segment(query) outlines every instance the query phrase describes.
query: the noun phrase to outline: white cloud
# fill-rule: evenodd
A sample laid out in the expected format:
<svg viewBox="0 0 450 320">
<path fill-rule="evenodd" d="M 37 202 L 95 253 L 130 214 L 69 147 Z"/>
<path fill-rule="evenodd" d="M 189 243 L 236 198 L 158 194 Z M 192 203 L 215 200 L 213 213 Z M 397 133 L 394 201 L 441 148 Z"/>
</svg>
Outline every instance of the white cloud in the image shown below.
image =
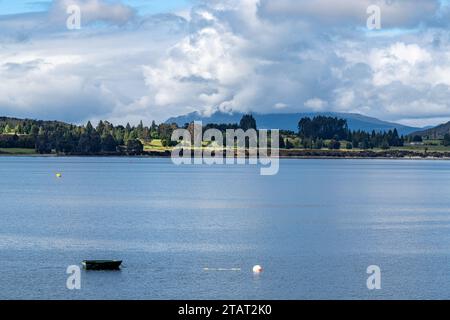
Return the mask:
<svg viewBox="0 0 450 320">
<path fill-rule="evenodd" d="M 217 21 L 213 13 L 202 10 L 194 13 L 195 19 L 194 24 L 204 25 L 184 38 L 169 50 L 167 56 L 143 68 L 146 82 L 152 95 L 152 105 L 165 108 L 180 109 L 186 106 L 201 108 L 209 110 L 215 107 L 222 109 L 232 108 L 238 109 L 241 103 L 252 96 L 251 88 L 247 86 L 246 90 L 235 90 L 242 87 L 244 83 L 248 84 L 254 74 L 256 66 L 262 63 L 242 54 L 248 45 L 247 40 L 233 33 L 228 26 Z"/>
<path fill-rule="evenodd" d="M 386 85 L 395 81 L 399 81 L 403 83 L 410 83 L 421 79 L 417 73 L 421 71 L 418 64 L 430 63 L 432 60 L 430 53 L 426 50 L 421 48 L 416 44 L 405 44 L 400 42 L 392 45 L 387 48 L 379 49 L 373 49 L 370 54 L 368 62 L 374 72 L 373 81 L 374 85 L 377 86 Z"/>
<path fill-rule="evenodd" d="M 274 106 L 275 109 L 281 110 L 283 109 L 288 108 L 288 105 L 284 103 L 276 103 Z"/>
<path fill-rule="evenodd" d="M 146 120 L 161 120 L 196 110 L 208 114 L 215 110 L 260 112 L 329 111 L 359 112 L 389 120 L 414 121 L 450 117 L 450 30 L 430 18 L 447 14 L 435 0 L 397 1 L 342 0 L 331 6 L 329 1 L 257 0 L 219 0 L 202 1 L 189 12 L 183 11 L 183 17 L 170 14 L 154 16 L 140 16 L 136 10 L 119 3 L 103 0 L 55 0 L 48 12 L 0 18 L 0 114 L 44 118 L 58 118 L 62 120 L 80 122 L 90 119 L 107 119 L 120 122 Z M 374 37 L 364 29 L 368 2 L 381 5 L 383 27 L 403 27 L 394 33 L 387 31 Z M 86 25 L 81 31 L 71 32 L 65 29 L 65 7 L 69 2 L 81 5 Z"/>
<path fill-rule="evenodd" d="M 328 102 L 325 101 L 318 98 L 308 99 L 304 104 L 305 106 L 313 111 L 323 111 L 328 106 Z"/>
<path fill-rule="evenodd" d="M 122 123 L 128 119 L 150 118 L 149 111 L 137 107 L 147 92 L 142 73 L 142 66 L 154 57 L 161 56 L 165 49 L 182 37 L 172 31 L 182 32 L 185 21 L 181 18 L 169 15 L 164 17 L 156 16 L 133 22 L 134 24 L 126 28 L 84 28 L 79 31 L 40 31 L 37 36 L 31 31 L 31 41 L 12 41 L 0 43 L 3 48 L 0 52 L 0 92 L 0 114 L 15 116 L 49 119 L 57 119 L 80 123 L 94 118 L 120 119 Z M 45 22 L 45 15 L 33 17 L 34 23 Z M 4 30 L 6 34 L 11 34 L 15 29 Z"/>
<path fill-rule="evenodd" d="M 411 27 L 416 26 L 425 21 L 429 21 L 437 14 L 441 3 L 437 0 L 342 0 L 334 2 L 327 0 L 306 1 L 302 0 L 261 0 L 261 11 L 269 17 L 290 18 L 302 18 L 319 23 L 328 25 L 358 25 L 365 28 L 368 15 L 366 11 L 370 5 L 376 5 L 380 7 L 381 11 L 382 27 Z"/>
</svg>

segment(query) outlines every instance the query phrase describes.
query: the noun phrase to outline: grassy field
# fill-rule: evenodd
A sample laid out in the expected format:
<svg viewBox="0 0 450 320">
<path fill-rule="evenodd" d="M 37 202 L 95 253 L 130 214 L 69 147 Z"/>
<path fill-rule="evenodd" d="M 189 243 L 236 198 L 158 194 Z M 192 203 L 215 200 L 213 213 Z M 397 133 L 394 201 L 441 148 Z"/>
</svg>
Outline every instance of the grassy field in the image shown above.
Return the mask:
<svg viewBox="0 0 450 320">
<path fill-rule="evenodd" d="M 422 145 L 406 145 L 402 147 L 391 147 L 387 150 L 411 151 L 419 153 L 432 152 L 450 152 L 450 146 L 445 146 L 442 144 L 442 140 L 425 140 Z M 362 149 L 357 148 L 349 149 L 351 150 L 346 149 L 346 145 L 349 141 L 340 141 L 341 145 L 340 151 L 367 151 Z M 295 139 L 289 138 L 290 142 L 294 144 L 294 150 L 305 150 L 300 146 L 300 142 L 298 138 Z M 380 148 L 368 149 L 375 152 L 379 151 L 387 151 Z M 327 144 L 331 141 L 329 140 L 324 140 L 324 143 Z M 321 149 L 329 151 L 329 149 L 325 147 Z"/>
<path fill-rule="evenodd" d="M 450 147 L 443 146 L 439 141 L 428 141 L 423 145 L 409 145 L 401 147 L 392 147 L 388 150 L 415 151 L 413 152 L 425 153 L 425 151 L 430 152 L 450 152 Z M 162 152 L 173 149 L 170 147 L 164 147 L 160 139 L 154 139 L 149 143 L 145 144 L 144 149 L 145 151 Z M 348 150 L 346 147 L 347 141 L 341 141 L 341 147 L 340 151 L 366 151 L 366 150 L 355 148 Z M 214 144 L 210 145 L 206 142 L 202 143 L 203 148 L 213 147 Z M 293 148 L 293 150 L 304 150 L 302 147 L 298 146 Z M 375 148 L 371 151 L 386 151 L 379 148 Z M 324 147 L 322 150 L 330 150 Z M 326 144 L 329 141 L 325 141 Z"/>
<path fill-rule="evenodd" d="M 163 152 L 167 150 L 170 150 L 170 148 L 165 147 L 162 145 L 162 141 L 159 139 L 154 139 L 149 143 L 144 145 L 144 151 Z"/>
<path fill-rule="evenodd" d="M 4 153 L 14 155 L 29 155 L 36 154 L 35 149 L 14 148 L 0 148 L 0 153 Z"/>
</svg>

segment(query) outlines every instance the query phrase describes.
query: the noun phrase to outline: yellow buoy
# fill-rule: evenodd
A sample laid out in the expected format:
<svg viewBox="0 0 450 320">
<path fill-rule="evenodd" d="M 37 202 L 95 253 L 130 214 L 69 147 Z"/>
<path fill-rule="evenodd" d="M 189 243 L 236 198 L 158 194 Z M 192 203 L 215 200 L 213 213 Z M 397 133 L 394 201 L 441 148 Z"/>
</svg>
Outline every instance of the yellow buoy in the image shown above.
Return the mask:
<svg viewBox="0 0 450 320">
<path fill-rule="evenodd" d="M 60 173 L 56 173 L 56 177 L 59 178 L 63 177 L 62 176 L 62 174 Z"/>
</svg>

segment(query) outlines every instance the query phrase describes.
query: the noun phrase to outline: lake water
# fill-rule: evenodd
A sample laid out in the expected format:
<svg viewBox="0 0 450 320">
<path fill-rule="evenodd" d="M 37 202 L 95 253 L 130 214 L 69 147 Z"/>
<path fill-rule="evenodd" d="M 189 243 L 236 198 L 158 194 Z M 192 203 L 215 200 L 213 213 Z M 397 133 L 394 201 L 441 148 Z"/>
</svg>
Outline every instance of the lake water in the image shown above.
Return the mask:
<svg viewBox="0 0 450 320">
<path fill-rule="evenodd" d="M 169 159 L 113 158 L 52 158 L 0 157 L 0 298 L 5 299 L 361 299 L 450 299 L 450 161 L 368 160 L 281 160 L 279 175 L 261 177 L 257 166 L 174 166 Z M 82 272 L 81 291 L 71 291 L 66 288 L 66 267 L 79 264 L 83 259 L 124 259 L 124 269 L 116 272 Z M 368 265 L 378 265 L 381 269 L 382 290 L 369 291 L 366 286 Z M 261 264 L 265 271 L 258 276 L 251 273 L 254 264 Z M 204 268 L 240 268 L 240 271 L 205 271 Z M 56 171 L 63 174 L 61 180 L 55 177 Z"/>
</svg>

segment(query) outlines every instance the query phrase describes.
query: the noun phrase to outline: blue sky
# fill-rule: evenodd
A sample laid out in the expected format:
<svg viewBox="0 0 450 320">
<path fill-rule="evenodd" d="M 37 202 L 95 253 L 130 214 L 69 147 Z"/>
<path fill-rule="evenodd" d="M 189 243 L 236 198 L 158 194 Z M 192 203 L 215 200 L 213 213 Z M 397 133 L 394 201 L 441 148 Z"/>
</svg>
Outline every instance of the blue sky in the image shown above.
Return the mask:
<svg viewBox="0 0 450 320">
<path fill-rule="evenodd" d="M 169 12 L 187 8 L 190 6 L 189 0 L 126 0 L 121 2 L 137 9 L 141 14 Z M 46 10 L 52 1 L 50 0 L 0 0 L 0 14 L 6 15 L 11 14 L 15 14 L 39 11 L 43 11 Z"/>
<path fill-rule="evenodd" d="M 27 0 L 0 0 L 0 12 L 2 15 L 15 14 L 35 11 L 38 10 L 42 10 L 42 7 L 46 4 L 43 0 L 40 4 L 38 1 L 34 2 Z"/>
<path fill-rule="evenodd" d="M 211 0 L 118 0 L 0 0 L 0 115 L 69 121 L 75 123 L 105 119 L 114 123 L 163 121 L 170 117 L 197 111 L 207 115 L 215 111 L 233 112 L 289 113 L 319 111 L 352 112 L 415 126 L 434 125 L 450 120 L 450 1 L 432 0 Z M 78 4 L 82 14 L 80 31 L 67 29 L 67 5 Z M 380 6 L 382 29 L 373 31 L 367 29 L 367 7 L 373 4 Z"/>
</svg>

